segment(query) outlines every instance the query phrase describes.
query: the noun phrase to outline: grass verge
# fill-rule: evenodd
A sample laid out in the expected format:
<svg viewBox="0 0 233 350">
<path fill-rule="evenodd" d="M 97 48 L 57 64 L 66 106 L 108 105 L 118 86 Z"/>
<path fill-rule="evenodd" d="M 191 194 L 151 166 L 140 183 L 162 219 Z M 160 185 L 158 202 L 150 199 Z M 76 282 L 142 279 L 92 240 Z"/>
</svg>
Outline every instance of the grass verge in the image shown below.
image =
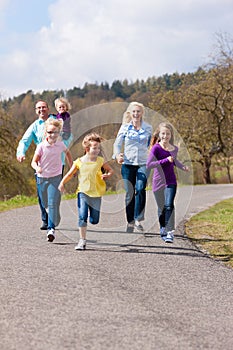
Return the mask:
<svg viewBox="0 0 233 350">
<path fill-rule="evenodd" d="M 11 198 L 11 199 L 4 201 L 0 201 L 0 212 L 2 212 L 13 209 L 22 207 L 34 205 L 38 204 L 38 200 L 37 197 L 29 197 L 21 195 L 17 195 L 17 196 Z M 68 195 L 64 195 L 63 199 L 69 199 L 76 198 L 76 195 L 74 194 L 71 195 L 67 194 Z"/>
<path fill-rule="evenodd" d="M 11 198 L 11 199 L 4 201 L 0 201 L 0 212 L 3 212 L 9 210 L 26 206 L 34 205 L 38 203 L 38 201 L 37 197 L 29 197 L 21 195 L 17 195 L 17 196 Z"/>
<path fill-rule="evenodd" d="M 0 212 L 3 212 L 9 210 L 26 206 L 29 206 L 38 204 L 38 200 L 37 197 L 29 197 L 22 195 L 18 195 L 16 196 L 11 198 L 11 199 L 3 201 L 0 201 Z M 74 199 L 78 196 L 74 193 L 70 194 L 66 194 L 62 195 L 62 200 Z M 106 194 L 106 195 L 115 194 L 116 192 L 111 191 L 107 191 Z"/>
<path fill-rule="evenodd" d="M 205 252 L 213 258 L 221 261 L 225 263 L 224 264 L 233 268 L 233 198 L 222 201 L 215 205 L 209 209 L 202 212 L 192 217 L 185 225 L 185 230 L 187 235 L 201 251 Z"/>
</svg>

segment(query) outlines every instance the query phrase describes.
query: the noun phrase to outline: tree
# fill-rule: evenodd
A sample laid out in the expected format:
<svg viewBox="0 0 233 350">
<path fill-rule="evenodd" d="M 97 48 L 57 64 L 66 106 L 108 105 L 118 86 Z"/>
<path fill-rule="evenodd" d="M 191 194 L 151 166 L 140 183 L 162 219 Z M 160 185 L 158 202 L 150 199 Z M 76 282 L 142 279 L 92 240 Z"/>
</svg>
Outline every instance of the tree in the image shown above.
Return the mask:
<svg viewBox="0 0 233 350">
<path fill-rule="evenodd" d="M 17 167 L 16 155 L 15 153 L 17 141 L 16 136 L 17 122 L 12 116 L 5 112 L 1 105 L 0 107 L 0 149 L 2 150 L 0 160 L 0 180 L 1 184 L 0 191 L 0 198 L 3 199 L 10 197 L 23 192 L 28 192 L 27 183 Z"/>
<path fill-rule="evenodd" d="M 190 85 L 182 84 L 180 88 L 163 94 L 158 95 L 154 98 L 152 106 L 158 106 L 158 111 L 163 114 L 166 114 L 170 120 L 181 134 L 192 155 L 192 161 L 201 164 L 204 183 L 211 183 L 210 168 L 215 157 L 223 157 L 227 169 L 229 182 L 231 182 L 230 171 L 230 162 L 232 158 L 232 123 L 233 112 L 232 108 L 233 92 L 233 75 L 232 52 L 228 46 L 228 50 L 223 51 L 224 44 L 221 42 L 219 55 L 211 64 L 197 71 L 195 75 L 195 82 Z"/>
<path fill-rule="evenodd" d="M 227 174 L 229 182 L 231 183 L 232 179 L 230 170 L 233 153 L 232 146 L 233 116 L 232 99 L 233 101 L 233 38 L 229 34 L 220 32 L 215 34 L 216 40 L 216 44 L 214 49 L 214 53 L 210 56 L 211 60 L 207 67 L 213 68 L 212 71 L 218 84 L 221 88 L 221 97 L 218 106 L 221 111 L 222 119 L 221 118 L 222 128 L 219 128 L 219 136 L 222 147 L 221 153 L 224 157 L 221 157 L 221 161 L 227 170 Z"/>
</svg>

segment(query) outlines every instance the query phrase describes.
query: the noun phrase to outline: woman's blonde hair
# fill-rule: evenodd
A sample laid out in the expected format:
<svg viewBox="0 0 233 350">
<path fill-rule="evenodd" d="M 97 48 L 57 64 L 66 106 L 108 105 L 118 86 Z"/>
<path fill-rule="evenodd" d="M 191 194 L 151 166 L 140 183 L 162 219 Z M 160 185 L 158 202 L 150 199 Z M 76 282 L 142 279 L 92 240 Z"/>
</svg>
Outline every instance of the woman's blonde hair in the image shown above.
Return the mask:
<svg viewBox="0 0 233 350">
<path fill-rule="evenodd" d="M 141 108 L 142 110 L 142 119 L 144 116 L 145 112 L 145 108 L 143 104 L 135 101 L 134 101 L 130 103 L 127 108 L 123 115 L 123 117 L 122 124 L 126 124 L 130 122 L 131 120 L 132 111 L 135 106 L 137 106 Z"/>
<path fill-rule="evenodd" d="M 163 122 L 159 124 L 157 128 L 153 134 L 151 138 L 150 147 L 149 146 L 150 150 L 155 143 L 159 143 L 161 141 L 159 135 L 161 128 L 164 127 L 170 130 L 171 134 L 170 144 L 174 145 L 174 131 L 172 125 L 168 123 L 164 122 Z"/>
<path fill-rule="evenodd" d="M 61 97 L 57 98 L 54 102 L 55 107 L 58 112 L 58 103 L 61 102 L 64 104 L 65 104 L 66 108 L 67 112 L 68 111 L 72 108 L 70 102 L 64 97 Z"/>
</svg>

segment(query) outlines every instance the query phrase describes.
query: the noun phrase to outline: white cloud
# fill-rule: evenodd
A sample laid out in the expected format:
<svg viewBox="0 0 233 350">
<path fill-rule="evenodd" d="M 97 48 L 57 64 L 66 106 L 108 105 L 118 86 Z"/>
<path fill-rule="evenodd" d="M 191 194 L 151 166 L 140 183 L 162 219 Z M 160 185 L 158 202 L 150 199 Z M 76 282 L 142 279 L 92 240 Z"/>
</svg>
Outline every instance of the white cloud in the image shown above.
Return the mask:
<svg viewBox="0 0 233 350">
<path fill-rule="evenodd" d="M 39 32 L 29 36 L 18 36 L 17 46 L 1 56 L 1 83 L 7 90 L 24 92 L 31 89 L 35 91 L 49 89 L 66 89 L 75 86 L 81 86 L 86 82 L 111 82 L 116 79 L 146 79 L 152 76 L 157 76 L 167 73 L 193 71 L 203 64 L 206 56 L 210 53 L 214 33 L 221 31 L 230 33 L 233 16 L 233 5 L 231 0 L 224 0 L 220 2 L 216 0 L 174 0 L 145 0 L 139 3 L 132 0 L 60 0 L 49 6 L 50 26 L 42 27 Z"/>
</svg>

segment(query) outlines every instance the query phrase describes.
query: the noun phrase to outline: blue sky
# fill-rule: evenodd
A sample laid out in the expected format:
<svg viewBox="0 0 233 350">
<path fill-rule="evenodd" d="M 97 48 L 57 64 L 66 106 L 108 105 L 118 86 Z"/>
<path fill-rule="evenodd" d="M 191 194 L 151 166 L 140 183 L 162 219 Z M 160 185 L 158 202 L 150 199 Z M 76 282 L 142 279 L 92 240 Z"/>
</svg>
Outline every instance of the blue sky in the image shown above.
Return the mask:
<svg viewBox="0 0 233 350">
<path fill-rule="evenodd" d="M 50 21 L 49 17 L 48 8 L 50 4 L 55 2 L 54 0 L 48 1 L 50 0 L 32 0 L 28 1 L 16 0 L 7 1 L 8 5 L 6 6 L 6 10 L 4 18 L 4 33 L 6 34 L 12 32 L 18 32 L 22 33 L 33 32 L 40 30 L 41 26 L 45 25 L 49 25 Z"/>
<path fill-rule="evenodd" d="M 51 89 L 69 89 L 75 86 L 81 87 L 86 83 L 96 83 L 107 82 L 111 84 L 116 79 L 132 81 L 174 72 L 185 73 L 195 71 L 198 67 L 207 62 L 213 49 L 216 33 L 227 33 L 232 37 L 233 9 L 233 0 L 144 0 L 140 3 L 133 0 L 6 0 L 0 0 L 0 75 L 0 93 L 1 99 L 16 96 L 29 90 L 36 92 Z"/>
</svg>

